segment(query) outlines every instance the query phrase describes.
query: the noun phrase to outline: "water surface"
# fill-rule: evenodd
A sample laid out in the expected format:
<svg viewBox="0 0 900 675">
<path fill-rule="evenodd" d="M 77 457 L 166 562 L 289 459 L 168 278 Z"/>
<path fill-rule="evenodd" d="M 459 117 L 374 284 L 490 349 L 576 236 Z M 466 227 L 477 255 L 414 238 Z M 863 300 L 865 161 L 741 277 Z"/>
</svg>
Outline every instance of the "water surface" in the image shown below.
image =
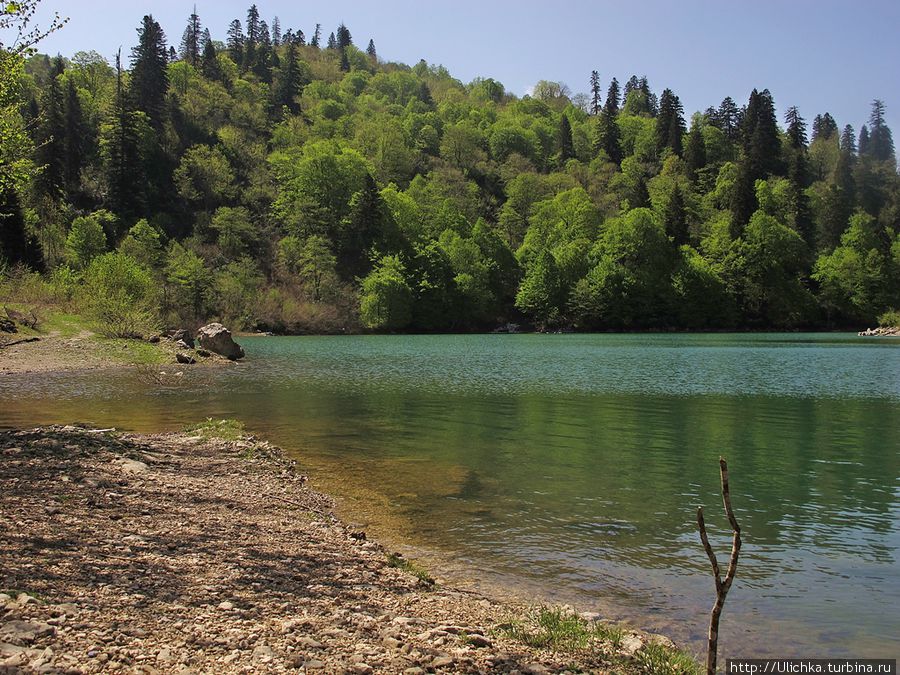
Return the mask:
<svg viewBox="0 0 900 675">
<path fill-rule="evenodd" d="M 15 426 L 75 420 L 139 430 L 171 429 L 208 416 L 240 418 L 252 429 L 297 452 L 320 485 L 342 496 L 343 511 L 397 545 L 406 545 L 451 577 L 462 575 L 488 589 L 510 588 L 527 597 L 569 602 L 664 631 L 699 650 L 714 589 L 695 528 L 696 506 L 703 504 L 721 560 L 731 545 L 718 491 L 718 456 L 726 455 L 731 470 L 733 502 L 745 535 L 742 562 L 723 617 L 720 645 L 726 656 L 897 656 L 900 611 L 900 340 L 864 340 L 848 335 L 564 335 L 318 337 L 246 339 L 247 361 L 229 369 L 186 370 L 185 385 L 168 389 L 151 386 L 135 371 L 0 377 L 0 425 Z"/>
</svg>

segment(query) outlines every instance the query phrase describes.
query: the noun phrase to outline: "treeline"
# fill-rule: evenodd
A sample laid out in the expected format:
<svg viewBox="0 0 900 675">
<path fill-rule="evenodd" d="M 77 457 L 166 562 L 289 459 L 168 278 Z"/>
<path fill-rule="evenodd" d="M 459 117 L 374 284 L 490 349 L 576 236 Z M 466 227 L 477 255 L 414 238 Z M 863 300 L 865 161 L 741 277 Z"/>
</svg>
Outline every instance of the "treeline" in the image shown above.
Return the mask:
<svg viewBox="0 0 900 675">
<path fill-rule="evenodd" d="M 319 24 L 309 33 L 264 22 L 254 4 L 244 20 L 230 23 L 225 43 L 216 41 L 192 13 L 176 51 L 152 16 L 144 16 L 127 67 L 119 56 L 112 65 L 96 52 L 77 52 L 72 58 L 31 56 L 18 80 L 18 113 L 31 145 L 34 171 L 2 189 L 3 253 L 8 265 L 23 263 L 43 271 L 70 296 L 90 287 L 90 297 L 117 292 L 117 308 L 141 307 L 141 318 L 182 325 L 217 318 L 242 327 L 286 331 L 391 330 L 434 331 L 478 330 L 511 321 L 548 329 L 608 330 L 832 327 L 869 324 L 900 302 L 900 187 L 892 137 L 879 100 L 859 132 L 822 111 L 809 126 L 794 107 L 779 127 L 771 92 L 755 89 L 743 107 L 730 98 L 686 120 L 681 100 L 668 88 L 657 95 L 643 76 L 605 83 L 592 71 L 587 94 L 574 95 L 561 83 L 539 81 L 532 95 L 517 99 L 493 78 L 462 84 L 442 67 L 379 61 L 373 40 L 361 51 L 345 24 L 325 38 Z"/>
</svg>

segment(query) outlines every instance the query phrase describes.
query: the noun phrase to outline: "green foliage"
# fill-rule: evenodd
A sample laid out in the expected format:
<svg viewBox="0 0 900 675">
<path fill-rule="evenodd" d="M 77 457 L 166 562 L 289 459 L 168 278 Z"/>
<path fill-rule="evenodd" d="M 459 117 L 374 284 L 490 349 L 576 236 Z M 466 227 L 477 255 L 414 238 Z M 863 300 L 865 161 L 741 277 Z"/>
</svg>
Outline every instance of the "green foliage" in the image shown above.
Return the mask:
<svg viewBox="0 0 900 675">
<path fill-rule="evenodd" d="M 150 225 L 146 219 L 141 219 L 130 229 L 128 235 L 121 241 L 118 251 L 130 257 L 149 270 L 153 270 L 161 266 L 163 255 L 162 237 L 158 230 Z"/>
<path fill-rule="evenodd" d="M 92 260 L 104 252 L 107 247 L 107 239 L 99 217 L 94 215 L 85 217 L 79 217 L 74 220 L 65 243 L 65 248 L 67 261 L 77 270 L 84 270 L 89 266 Z"/>
<path fill-rule="evenodd" d="M 185 426 L 184 433 L 194 435 L 206 440 L 213 439 L 218 439 L 228 441 L 235 441 L 242 440 L 246 435 L 245 425 L 237 419 L 225 419 L 215 420 L 208 417 L 205 421 Z"/>
<path fill-rule="evenodd" d="M 892 309 L 879 315 L 878 320 L 879 326 L 884 327 L 900 327 L 900 310 Z"/>
<path fill-rule="evenodd" d="M 360 302 L 360 317 L 366 327 L 377 330 L 399 330 L 404 328 L 410 323 L 412 316 L 412 292 L 405 276 L 405 267 L 398 256 L 384 256 L 370 274 L 362 280 Z"/>
<path fill-rule="evenodd" d="M 84 275 L 84 301 L 90 315 L 96 322 L 100 333 L 109 337 L 128 337 L 139 336 L 156 328 L 156 288 L 148 272 L 133 259 L 119 252 L 102 254 L 91 262 Z"/>
<path fill-rule="evenodd" d="M 167 254 L 164 269 L 167 291 L 167 301 L 165 309 L 173 311 L 180 319 L 195 322 L 208 315 L 213 292 L 214 276 L 201 257 L 174 241 Z"/>
</svg>

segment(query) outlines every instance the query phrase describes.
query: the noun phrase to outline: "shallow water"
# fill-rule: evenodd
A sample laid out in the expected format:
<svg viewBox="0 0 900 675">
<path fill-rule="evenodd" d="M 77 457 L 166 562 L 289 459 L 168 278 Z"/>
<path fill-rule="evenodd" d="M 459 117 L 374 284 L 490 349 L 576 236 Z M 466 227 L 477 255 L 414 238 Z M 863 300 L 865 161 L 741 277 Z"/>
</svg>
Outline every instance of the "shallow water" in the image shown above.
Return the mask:
<svg viewBox="0 0 900 675">
<path fill-rule="evenodd" d="M 744 532 L 743 557 L 723 616 L 720 647 L 725 656 L 897 656 L 900 611 L 900 340 L 864 340 L 847 335 L 561 335 L 319 337 L 246 339 L 247 361 L 229 369 L 187 370 L 182 387 L 152 387 L 135 371 L 0 377 L 0 426 L 19 426 L 74 420 L 138 430 L 173 428 L 210 416 L 241 418 L 250 428 L 297 452 L 320 485 L 342 496 L 342 510 L 395 543 L 410 546 L 427 560 L 440 560 L 443 573 L 477 579 L 484 589 L 513 588 L 521 595 L 570 602 L 664 631 L 699 650 L 715 589 L 695 529 L 696 506 L 703 504 L 722 561 L 731 543 L 718 492 L 718 455 L 728 457 L 735 510 Z"/>
</svg>

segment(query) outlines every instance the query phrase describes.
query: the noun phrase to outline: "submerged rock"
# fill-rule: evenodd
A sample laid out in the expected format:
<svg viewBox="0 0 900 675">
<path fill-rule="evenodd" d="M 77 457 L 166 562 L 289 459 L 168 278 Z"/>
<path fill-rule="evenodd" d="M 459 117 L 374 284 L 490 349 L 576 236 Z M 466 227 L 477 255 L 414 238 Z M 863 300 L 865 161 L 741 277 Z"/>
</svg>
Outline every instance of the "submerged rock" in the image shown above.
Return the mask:
<svg viewBox="0 0 900 675">
<path fill-rule="evenodd" d="M 232 360 L 236 360 L 244 357 L 244 350 L 232 339 L 231 332 L 220 323 L 212 323 L 200 328 L 197 334 L 197 338 L 201 346 L 205 349 L 218 354 Z"/>
</svg>

